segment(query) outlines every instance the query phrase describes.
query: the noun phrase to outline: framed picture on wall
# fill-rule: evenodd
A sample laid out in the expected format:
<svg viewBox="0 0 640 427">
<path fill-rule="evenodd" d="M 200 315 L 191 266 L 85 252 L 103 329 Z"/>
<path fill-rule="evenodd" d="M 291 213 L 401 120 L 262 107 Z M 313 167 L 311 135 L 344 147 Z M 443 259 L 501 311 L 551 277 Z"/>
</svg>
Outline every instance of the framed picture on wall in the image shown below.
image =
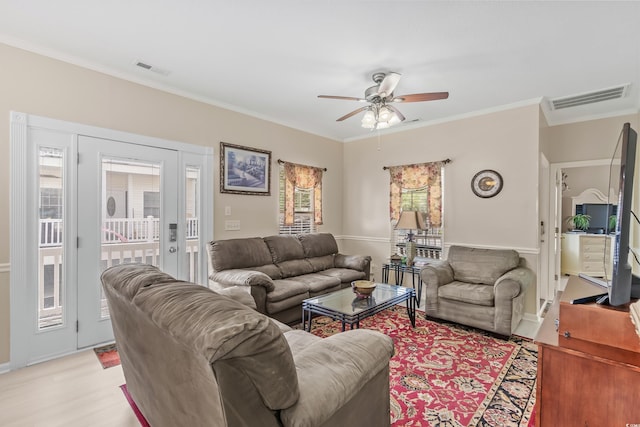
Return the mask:
<svg viewBox="0 0 640 427">
<path fill-rule="evenodd" d="M 271 151 L 269 151 L 220 142 L 220 189 L 221 193 L 243 194 L 250 195 L 270 195 Z"/>
</svg>

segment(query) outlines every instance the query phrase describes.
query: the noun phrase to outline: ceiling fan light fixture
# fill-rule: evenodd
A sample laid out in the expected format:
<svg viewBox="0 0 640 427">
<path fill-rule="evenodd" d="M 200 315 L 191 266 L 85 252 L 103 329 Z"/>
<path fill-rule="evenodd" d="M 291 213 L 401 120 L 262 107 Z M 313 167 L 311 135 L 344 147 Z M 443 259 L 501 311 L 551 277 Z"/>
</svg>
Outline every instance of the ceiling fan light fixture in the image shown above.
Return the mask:
<svg viewBox="0 0 640 427">
<path fill-rule="evenodd" d="M 381 122 L 387 122 L 391 119 L 394 114 L 393 113 L 388 107 L 384 106 L 383 106 L 379 109 L 378 116 L 378 120 Z"/>
<path fill-rule="evenodd" d="M 400 123 L 406 119 L 403 114 L 390 104 L 396 102 L 418 102 L 439 100 L 448 98 L 449 92 L 440 92 L 420 93 L 395 96 L 394 92 L 397 86 L 401 76 L 399 73 L 393 72 L 386 73 L 380 72 L 372 74 L 372 79 L 377 84 L 366 89 L 364 98 L 358 98 L 350 96 L 318 95 L 319 98 L 324 98 L 368 102 L 369 106 L 361 107 L 337 119 L 338 122 L 342 121 L 364 111 L 365 113 L 361 121 L 361 127 L 368 129 L 385 129 Z"/>
<path fill-rule="evenodd" d="M 402 121 L 395 112 L 394 112 L 388 122 L 390 126 L 392 126 L 401 123 Z"/>
<path fill-rule="evenodd" d="M 376 117 L 374 112 L 370 109 L 368 109 L 365 113 L 361 121 L 361 123 L 362 127 L 368 129 L 372 129 L 375 127 L 376 123 Z"/>
</svg>

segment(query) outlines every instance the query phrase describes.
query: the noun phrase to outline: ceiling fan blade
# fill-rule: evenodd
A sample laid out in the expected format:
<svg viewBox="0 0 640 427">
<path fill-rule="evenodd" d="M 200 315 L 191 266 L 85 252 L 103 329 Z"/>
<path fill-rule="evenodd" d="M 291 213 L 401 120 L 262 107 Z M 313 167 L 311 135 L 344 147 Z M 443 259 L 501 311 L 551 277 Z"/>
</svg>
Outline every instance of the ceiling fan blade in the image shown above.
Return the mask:
<svg viewBox="0 0 640 427">
<path fill-rule="evenodd" d="M 434 92 L 430 93 L 424 93 L 418 94 L 402 95 L 396 96 L 389 102 L 417 102 L 437 100 L 444 99 L 448 99 L 449 93 L 447 92 Z"/>
<path fill-rule="evenodd" d="M 385 98 L 393 93 L 396 87 L 399 82 L 401 75 L 395 72 L 391 72 L 386 74 L 379 86 L 378 94 L 381 98 Z"/>
<path fill-rule="evenodd" d="M 393 111 L 401 122 L 405 120 L 406 119 L 404 115 L 396 108 L 394 106 L 388 105 L 386 107 Z"/>
<path fill-rule="evenodd" d="M 318 98 L 329 99 L 347 100 L 363 102 L 366 102 L 366 100 L 361 98 L 352 97 L 344 96 L 336 96 L 322 95 L 318 95 Z"/>
<path fill-rule="evenodd" d="M 359 113 L 368 109 L 370 107 L 366 106 L 357 109 L 337 119 L 336 121 L 342 121 L 351 117 Z"/>
</svg>

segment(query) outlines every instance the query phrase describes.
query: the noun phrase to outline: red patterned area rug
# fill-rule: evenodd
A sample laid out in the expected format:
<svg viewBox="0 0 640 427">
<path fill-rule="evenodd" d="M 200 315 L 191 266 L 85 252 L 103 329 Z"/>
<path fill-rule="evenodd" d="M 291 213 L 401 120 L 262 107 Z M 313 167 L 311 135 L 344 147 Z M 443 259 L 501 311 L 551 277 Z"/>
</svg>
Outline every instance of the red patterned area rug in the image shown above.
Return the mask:
<svg viewBox="0 0 640 427">
<path fill-rule="evenodd" d="M 537 346 L 531 342 L 514 336 L 507 341 L 475 329 L 444 322 L 425 321 L 423 312 L 417 312 L 415 329 L 411 327 L 405 307 L 395 306 L 361 322 L 360 327 L 382 331 L 394 340 L 395 354 L 390 362 L 391 422 L 394 427 L 416 426 L 435 427 L 532 427 L 535 423 L 535 400 L 537 361 Z M 313 333 L 323 338 L 341 331 L 341 324 L 324 316 L 313 319 Z M 149 426 L 123 385 L 122 390 L 143 427 Z"/>
<path fill-rule="evenodd" d="M 120 363 L 120 358 L 116 348 L 116 344 L 111 344 L 103 346 L 94 348 L 94 351 L 99 361 L 104 369 L 119 365 Z"/>
<path fill-rule="evenodd" d="M 405 307 L 396 306 L 361 322 L 359 327 L 378 330 L 394 339 L 395 353 L 390 363 L 391 419 L 393 426 L 419 426 L 442 427 L 475 426 L 533 426 L 534 420 L 532 413 L 535 401 L 537 361 L 537 346 L 526 340 L 514 337 L 506 341 L 474 329 L 448 323 L 442 323 L 425 320 L 421 312 L 417 312 L 416 329 L 411 328 Z M 333 335 L 341 330 L 341 324 L 326 317 L 314 318 L 312 333 L 322 337 Z"/>
<path fill-rule="evenodd" d="M 148 422 L 137 406 L 137 405 L 129 393 L 126 384 L 120 385 L 120 387 L 127 400 L 136 416 L 142 427 L 150 427 Z"/>
</svg>

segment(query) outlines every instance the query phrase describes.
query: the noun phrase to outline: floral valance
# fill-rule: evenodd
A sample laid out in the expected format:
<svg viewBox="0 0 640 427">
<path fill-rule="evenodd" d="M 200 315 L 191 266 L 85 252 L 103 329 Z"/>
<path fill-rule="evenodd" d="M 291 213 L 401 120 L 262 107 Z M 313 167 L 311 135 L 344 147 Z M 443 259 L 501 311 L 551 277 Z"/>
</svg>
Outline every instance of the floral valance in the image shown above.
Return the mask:
<svg viewBox="0 0 640 427">
<path fill-rule="evenodd" d="M 322 213 L 322 179 L 324 169 L 315 167 L 279 161 L 283 164 L 285 175 L 285 206 L 284 225 L 289 226 L 294 225 L 294 202 L 295 188 L 306 189 L 314 189 L 314 224 L 319 225 L 323 224 Z"/>
<path fill-rule="evenodd" d="M 436 162 L 424 163 L 388 167 L 390 174 L 390 221 L 398 221 L 401 209 L 401 201 L 402 189 L 408 189 L 413 190 L 428 187 L 427 196 L 427 202 L 428 208 L 427 217 L 432 227 L 440 227 L 442 223 L 442 197 L 441 176 L 442 166 L 449 161 L 440 161 Z"/>
</svg>

